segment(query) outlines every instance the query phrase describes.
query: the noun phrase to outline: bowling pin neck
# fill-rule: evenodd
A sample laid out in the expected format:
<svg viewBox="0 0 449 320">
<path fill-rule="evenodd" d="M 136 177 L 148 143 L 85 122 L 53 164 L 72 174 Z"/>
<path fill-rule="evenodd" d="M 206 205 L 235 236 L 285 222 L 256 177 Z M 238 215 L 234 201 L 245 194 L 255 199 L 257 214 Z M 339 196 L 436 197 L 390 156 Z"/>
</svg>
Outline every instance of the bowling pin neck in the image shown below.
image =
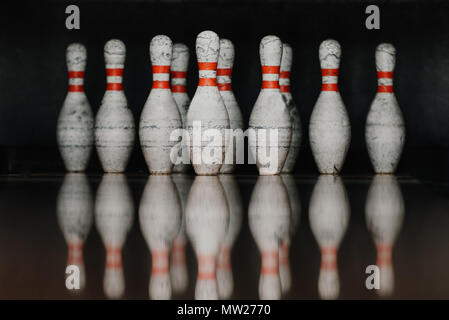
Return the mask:
<svg viewBox="0 0 449 320">
<path fill-rule="evenodd" d="M 75 240 L 71 240 L 68 244 L 68 260 L 67 265 L 79 265 L 83 264 L 83 242 L 79 239 Z"/>
<path fill-rule="evenodd" d="M 291 46 L 284 42 L 283 47 L 282 56 L 281 60 L 280 69 L 280 76 L 279 80 L 280 88 L 281 92 L 287 93 L 290 92 L 290 74 L 292 63 L 292 51 Z"/>
<path fill-rule="evenodd" d="M 265 276 L 272 275 L 278 275 L 279 273 L 279 252 L 278 250 L 270 251 L 272 250 L 268 250 L 266 251 L 262 251 L 261 254 L 261 275 Z"/>
<path fill-rule="evenodd" d="M 109 269 L 122 269 L 122 248 L 118 246 L 107 246 L 106 251 L 106 268 Z"/>
<path fill-rule="evenodd" d="M 321 69 L 322 75 L 322 87 L 321 91 L 331 91 L 338 92 L 338 77 L 339 69 L 337 68 L 332 69 L 328 68 L 323 68 Z"/>
<path fill-rule="evenodd" d="M 153 250 L 152 253 L 152 273 L 151 271 L 152 276 L 157 275 L 167 275 L 169 272 L 169 253 L 167 249 L 163 249 L 161 250 Z"/>
<path fill-rule="evenodd" d="M 173 45 L 173 54 L 171 64 L 171 77 L 172 93 L 187 93 L 186 86 L 186 79 L 188 67 L 189 59 L 189 50 L 187 46 L 183 44 L 178 43 Z"/>
<path fill-rule="evenodd" d="M 232 82 L 231 78 L 232 72 L 232 68 L 218 68 L 217 71 L 217 77 L 218 89 L 221 91 L 232 91 L 232 87 L 231 82 Z"/>
<path fill-rule="evenodd" d="M 171 89 L 173 93 L 185 93 L 187 92 L 186 87 L 186 76 L 187 72 L 185 71 L 181 71 L 173 70 L 173 66 L 171 72 Z"/>
<path fill-rule="evenodd" d="M 222 246 L 220 249 L 220 250 L 217 261 L 217 269 L 231 270 L 231 248 L 227 246 Z"/>
<path fill-rule="evenodd" d="M 153 76 L 153 84 L 152 89 L 162 89 L 169 90 L 170 88 L 169 80 L 170 76 L 170 65 L 154 65 L 152 66 Z"/>
<path fill-rule="evenodd" d="M 279 80 L 279 75 L 280 69 L 279 65 L 267 66 L 269 65 L 263 65 L 262 68 L 262 91 L 266 90 L 279 91 L 280 91 Z"/>
<path fill-rule="evenodd" d="M 380 93 L 393 93 L 393 71 L 377 71 L 378 83 L 378 88 L 377 92 Z"/>
<path fill-rule="evenodd" d="M 68 73 L 69 83 L 68 92 L 84 92 L 84 71 L 77 71 L 71 70 L 69 69 Z"/>
<path fill-rule="evenodd" d="M 198 86 L 201 87 L 205 86 L 207 87 L 211 86 L 212 87 L 216 87 L 216 77 L 217 63 L 215 62 L 198 62 L 199 74 L 199 81 Z"/>
<path fill-rule="evenodd" d="M 337 248 L 334 246 L 323 246 L 321 249 L 321 268 L 322 270 L 326 270 L 333 271 L 337 269 Z"/>
<path fill-rule="evenodd" d="M 216 256 L 214 255 L 200 255 L 202 254 L 198 255 L 198 274 L 197 276 L 198 280 L 215 280 L 216 278 Z"/>
<path fill-rule="evenodd" d="M 290 71 L 282 71 L 281 69 L 280 73 L 279 80 L 280 91 L 284 93 L 290 93 Z"/>
<path fill-rule="evenodd" d="M 123 91 L 122 81 L 123 77 L 123 65 L 107 65 L 106 68 L 106 72 L 107 82 L 106 91 Z"/>
<path fill-rule="evenodd" d="M 220 45 L 218 63 L 217 71 L 217 75 L 218 89 L 221 91 L 231 91 L 231 78 L 232 70 L 234 59 L 235 52 L 234 47 L 231 41 L 227 39 L 220 39 Z"/>
<path fill-rule="evenodd" d="M 376 265 L 380 267 L 387 266 L 391 266 L 392 262 L 392 245 L 388 243 L 378 243 L 377 246 L 377 260 Z"/>
</svg>

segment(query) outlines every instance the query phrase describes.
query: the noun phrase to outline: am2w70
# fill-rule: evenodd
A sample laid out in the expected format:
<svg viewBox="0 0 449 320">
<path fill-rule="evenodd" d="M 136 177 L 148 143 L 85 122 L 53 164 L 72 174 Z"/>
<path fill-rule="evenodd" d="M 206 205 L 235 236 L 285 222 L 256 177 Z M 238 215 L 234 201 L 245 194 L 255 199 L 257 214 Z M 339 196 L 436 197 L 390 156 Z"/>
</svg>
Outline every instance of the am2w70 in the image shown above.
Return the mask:
<svg viewBox="0 0 449 320">
<path fill-rule="evenodd" d="M 222 305 L 222 315 L 227 315 L 225 314 L 234 315 L 266 315 L 270 314 L 271 310 L 270 306 L 268 305 L 257 305 L 253 304 L 255 305 Z"/>
</svg>

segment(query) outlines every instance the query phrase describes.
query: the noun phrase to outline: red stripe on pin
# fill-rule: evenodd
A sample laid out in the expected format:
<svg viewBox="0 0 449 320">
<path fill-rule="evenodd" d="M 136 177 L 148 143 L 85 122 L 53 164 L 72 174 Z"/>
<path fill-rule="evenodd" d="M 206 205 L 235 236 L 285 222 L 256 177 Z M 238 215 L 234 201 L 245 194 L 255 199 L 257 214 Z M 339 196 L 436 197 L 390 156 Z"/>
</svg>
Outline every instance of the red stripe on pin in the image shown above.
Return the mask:
<svg viewBox="0 0 449 320">
<path fill-rule="evenodd" d="M 217 63 L 215 62 L 199 62 L 198 64 L 199 70 L 216 70 L 217 68 Z"/>
<path fill-rule="evenodd" d="M 339 69 L 321 69 L 322 75 L 323 76 L 338 76 L 339 72 Z"/>
<path fill-rule="evenodd" d="M 231 85 L 231 83 L 219 83 L 217 84 L 219 91 L 230 91 L 232 90 Z"/>
<path fill-rule="evenodd" d="M 170 71 L 170 66 L 160 65 L 153 65 L 152 68 L 152 72 L 155 73 L 169 73 Z"/>
<path fill-rule="evenodd" d="M 174 78 L 186 78 L 187 72 L 183 71 L 171 71 L 171 77 Z"/>
<path fill-rule="evenodd" d="M 68 71 L 69 78 L 84 78 L 84 71 Z"/>
<path fill-rule="evenodd" d="M 111 91 L 121 91 L 123 90 L 122 83 L 107 83 L 107 85 L 106 90 Z"/>
<path fill-rule="evenodd" d="M 393 91 L 393 86 L 391 85 L 378 85 L 378 89 L 377 92 L 382 93 L 392 93 Z"/>
<path fill-rule="evenodd" d="M 84 92 L 84 88 L 83 85 L 69 85 L 68 92 Z"/>
<path fill-rule="evenodd" d="M 152 88 L 155 89 L 170 89 L 169 81 L 153 81 L 153 83 Z"/>
<path fill-rule="evenodd" d="M 183 85 L 172 85 L 172 92 L 177 93 L 183 93 L 187 92 L 186 89 L 187 88 Z"/>
<path fill-rule="evenodd" d="M 277 81 L 263 81 L 262 84 L 262 89 L 279 89 L 279 82 Z"/>
<path fill-rule="evenodd" d="M 377 71 L 377 77 L 380 78 L 385 78 L 392 79 L 393 77 L 393 73 L 392 71 L 386 72 L 388 71 Z"/>
<path fill-rule="evenodd" d="M 228 68 L 230 69 L 225 69 L 219 68 L 221 69 L 217 69 L 217 76 L 231 76 L 232 73 L 232 69 Z"/>
<path fill-rule="evenodd" d="M 265 74 L 279 74 L 280 70 L 280 66 L 262 66 L 262 73 Z"/>
<path fill-rule="evenodd" d="M 114 69 L 107 68 L 106 71 L 106 75 L 109 76 L 123 76 L 123 70 L 122 68 Z"/>
<path fill-rule="evenodd" d="M 216 78 L 200 78 L 199 81 L 198 86 L 216 86 Z"/>
<path fill-rule="evenodd" d="M 338 89 L 338 85 L 335 83 L 332 83 L 328 84 L 322 84 L 322 88 L 321 91 L 332 91 L 336 92 L 340 91 Z"/>
<path fill-rule="evenodd" d="M 283 92 L 290 92 L 290 86 L 288 85 L 280 85 L 280 91 Z"/>
<path fill-rule="evenodd" d="M 287 80 L 290 76 L 290 72 L 288 71 L 281 71 L 280 74 L 280 78 L 287 78 Z"/>
</svg>

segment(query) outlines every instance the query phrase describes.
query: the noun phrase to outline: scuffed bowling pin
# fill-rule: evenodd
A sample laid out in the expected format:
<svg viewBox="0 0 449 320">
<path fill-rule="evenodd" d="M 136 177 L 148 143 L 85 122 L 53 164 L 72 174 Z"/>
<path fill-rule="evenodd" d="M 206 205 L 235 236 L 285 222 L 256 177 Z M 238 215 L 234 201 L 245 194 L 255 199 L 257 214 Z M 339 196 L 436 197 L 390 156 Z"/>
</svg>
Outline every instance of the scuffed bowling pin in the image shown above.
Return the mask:
<svg viewBox="0 0 449 320">
<path fill-rule="evenodd" d="M 123 296 L 125 288 L 122 260 L 122 248 L 126 240 L 126 237 L 132 225 L 134 212 L 134 205 L 125 175 L 121 174 L 104 174 L 98 189 L 95 204 L 95 222 L 104 244 L 106 251 L 106 262 L 103 286 L 106 297 L 114 299 L 119 298 Z"/>
<path fill-rule="evenodd" d="M 92 112 L 84 90 L 84 74 L 87 58 L 86 48 L 82 44 L 74 43 L 67 47 L 66 56 L 68 70 L 69 82 L 68 92 L 59 115 L 57 123 L 57 138 L 59 149 L 67 171 L 74 172 L 80 172 L 85 170 L 88 164 L 94 140 L 94 121 Z"/>
<path fill-rule="evenodd" d="M 376 49 L 375 57 L 378 80 L 378 89 L 369 111 L 366 124 L 365 137 L 369 155 L 371 162 L 376 173 L 394 173 L 401 156 L 405 139 L 405 127 L 403 117 L 393 90 L 393 74 L 395 63 L 396 50 L 394 46 L 390 44 L 384 43 L 379 45 Z"/>
<path fill-rule="evenodd" d="M 99 110 L 96 117 L 95 128 L 95 140 L 97 152 L 104 171 L 112 173 L 117 173 L 124 172 L 134 145 L 135 133 L 135 126 L 133 116 L 128 106 L 127 100 L 123 91 L 122 82 L 123 73 L 126 51 L 125 45 L 122 41 L 113 39 L 107 42 L 104 48 L 104 54 L 106 66 L 107 83 L 106 90 Z"/>
<path fill-rule="evenodd" d="M 152 259 L 152 268 L 149 286 L 149 295 L 151 299 L 170 299 L 172 296 L 169 271 L 169 251 L 171 247 L 173 239 L 179 231 L 181 223 L 181 207 L 176 187 L 172 180 L 171 176 L 158 175 L 154 175 L 149 177 L 142 196 L 139 211 L 140 226 L 144 237 L 151 251 Z"/>
<path fill-rule="evenodd" d="M 259 49 L 262 68 L 262 78 L 263 76 L 262 88 L 251 113 L 249 121 L 249 128 L 251 129 L 248 140 L 251 153 L 256 162 L 260 175 L 274 175 L 280 173 L 286 160 L 290 145 L 292 133 L 292 126 L 289 111 L 280 91 L 279 82 L 279 76 L 282 51 L 282 42 L 278 37 L 270 35 L 264 37 L 261 41 Z"/>
<path fill-rule="evenodd" d="M 313 190 L 309 206 L 309 215 L 310 225 L 315 238 L 319 245 L 321 250 L 321 263 L 318 284 L 318 288 L 319 294 L 322 299 L 334 299 L 338 298 L 340 290 L 337 259 L 338 248 L 347 228 L 350 212 L 350 208 L 345 188 L 340 177 L 323 175 L 319 178 Z"/>
<path fill-rule="evenodd" d="M 188 47 L 184 44 L 178 43 L 173 44 L 173 51 L 171 63 L 171 89 L 173 97 L 177 105 L 181 118 L 183 128 L 185 129 L 187 113 L 190 103 L 190 99 L 187 93 L 186 83 L 186 79 L 190 55 Z M 187 143 L 183 140 L 179 150 L 181 158 L 183 159 L 183 163 L 175 164 L 172 171 L 175 173 L 183 173 L 187 172 L 190 166 L 190 160 L 189 151 Z"/>
<path fill-rule="evenodd" d="M 281 60 L 279 84 L 281 92 L 290 114 L 292 125 L 292 136 L 289 151 L 284 165 L 282 169 L 282 173 L 292 173 L 295 167 L 298 157 L 300 149 L 302 136 L 302 126 L 298 110 L 291 93 L 290 88 L 290 74 L 292 63 L 293 55 L 291 46 L 285 42 L 283 45 L 283 51 Z"/>
<path fill-rule="evenodd" d="M 238 141 L 234 135 L 234 130 L 242 130 L 236 132 L 237 137 L 242 137 L 243 142 L 243 118 L 238 104 L 232 90 L 231 79 L 235 53 L 234 46 L 230 40 L 226 39 L 220 39 L 220 44 L 217 73 L 217 85 L 227 110 L 230 122 L 230 127 L 232 136 L 228 135 L 227 140 L 227 144 L 225 157 L 225 161 L 219 172 L 222 173 L 233 173 L 235 170 L 237 149 L 236 148 Z M 242 144 L 240 148 L 244 147 Z"/>
<path fill-rule="evenodd" d="M 198 265 L 197 281 L 195 291 L 195 299 L 200 300 L 214 300 L 218 299 L 218 291 L 216 277 L 216 266 L 217 256 L 227 232 L 229 217 L 229 211 L 224 190 L 217 176 L 196 176 L 190 191 L 186 207 L 186 228 L 187 234 L 192 244 L 197 257 Z"/>
<path fill-rule="evenodd" d="M 78 266 L 80 273 L 80 289 L 84 289 L 86 280 L 83 256 L 83 245 L 88 235 L 92 225 L 93 219 L 93 201 L 90 188 L 85 174 L 65 174 L 64 180 L 58 195 L 57 204 L 57 212 L 58 222 L 68 247 L 68 257 L 67 266 L 72 265 Z"/>
<path fill-rule="evenodd" d="M 254 239 L 261 254 L 261 269 L 259 281 L 259 295 L 260 299 L 280 299 L 282 291 L 279 272 L 279 253 L 281 240 L 285 238 L 289 231 L 290 217 L 291 211 L 287 192 L 280 176 L 259 176 L 251 196 L 248 212 L 249 226 Z"/>
<path fill-rule="evenodd" d="M 350 144 L 351 132 L 350 124 L 348 115 L 338 89 L 338 77 L 341 52 L 340 44 L 334 40 L 326 40 L 321 43 L 319 50 L 319 56 L 322 74 L 322 87 L 321 92 L 315 105 L 310 119 L 309 130 L 310 144 L 313 155 L 319 171 L 322 174 L 338 174 L 341 170 Z"/>
<path fill-rule="evenodd" d="M 145 159 L 151 174 L 170 174 L 174 164 L 171 157 L 171 153 L 178 154 L 178 149 L 174 150 L 175 146 L 179 141 L 172 136 L 178 130 L 182 128 L 181 118 L 175 101 L 173 98 L 169 82 L 170 66 L 172 55 L 172 41 L 166 35 L 158 35 L 153 38 L 150 44 L 150 52 L 153 74 L 153 85 L 141 115 L 139 130 L 140 141 Z"/>
<path fill-rule="evenodd" d="M 219 38 L 217 34 L 211 31 L 203 31 L 197 36 L 196 43 L 196 52 L 198 61 L 199 73 L 199 81 L 198 86 L 189 108 L 187 115 L 187 123 L 186 127 L 190 136 L 190 153 L 192 164 L 197 175 L 217 175 L 225 159 L 226 141 L 226 129 L 230 128 L 229 117 L 224 103 L 217 86 L 216 81 L 216 72 L 219 53 Z"/>
<path fill-rule="evenodd" d="M 386 297 L 391 295 L 394 290 L 394 273 L 392 261 L 392 252 L 394 243 L 403 223 L 404 213 L 404 203 L 400 187 L 394 175 L 376 175 L 372 182 L 368 193 L 365 210 L 367 226 L 371 233 L 377 248 L 377 260 L 376 264 L 380 270 L 380 287 L 378 291 L 379 295 Z"/>
</svg>

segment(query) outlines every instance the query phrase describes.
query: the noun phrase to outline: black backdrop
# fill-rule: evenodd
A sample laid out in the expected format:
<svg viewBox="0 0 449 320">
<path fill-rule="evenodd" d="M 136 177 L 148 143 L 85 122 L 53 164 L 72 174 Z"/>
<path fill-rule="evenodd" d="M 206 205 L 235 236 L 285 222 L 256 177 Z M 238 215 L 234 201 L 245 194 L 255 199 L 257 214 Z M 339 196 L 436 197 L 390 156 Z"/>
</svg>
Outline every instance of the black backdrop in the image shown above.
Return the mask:
<svg viewBox="0 0 449 320">
<path fill-rule="evenodd" d="M 151 73 L 148 46 L 152 37 L 158 34 L 167 34 L 175 42 L 184 42 L 192 50 L 188 78 L 188 93 L 193 96 L 197 80 L 197 70 L 194 46 L 196 35 L 206 29 L 214 30 L 219 36 L 232 40 L 237 50 L 233 75 L 233 88 L 246 122 L 260 89 L 261 77 L 258 49 L 260 39 L 266 34 L 274 34 L 292 45 L 294 52 L 291 89 L 303 122 L 303 148 L 296 172 L 304 174 L 317 172 L 308 145 L 308 120 L 320 90 L 321 80 L 318 56 L 318 47 L 321 41 L 331 37 L 338 40 L 342 47 L 339 87 L 351 119 L 352 131 L 351 147 L 342 173 L 349 174 L 372 173 L 364 142 L 364 126 L 368 109 L 376 91 L 376 76 L 374 58 L 375 47 L 382 42 L 392 42 L 397 48 L 397 62 L 395 74 L 395 92 L 404 114 L 407 131 L 407 143 L 398 172 L 433 178 L 449 176 L 449 157 L 446 150 L 449 145 L 449 4 L 444 1 L 172 1 L 89 1 L 55 2 L 43 1 L 3 4 L 0 11 L 0 145 L 2 149 L 1 172 L 19 172 L 64 171 L 56 146 L 56 120 L 67 90 L 67 76 L 65 60 L 65 46 L 75 41 L 85 44 L 88 54 L 85 89 L 95 114 L 98 109 L 105 87 L 103 48 L 106 41 L 112 38 L 120 38 L 128 46 L 124 77 L 124 89 L 137 123 L 151 86 Z M 381 8 L 381 30 L 367 30 L 365 26 L 365 7 L 373 2 Z M 67 30 L 65 26 L 65 7 L 70 4 L 77 4 L 81 11 L 81 30 Z M 137 143 L 128 171 L 147 171 Z M 88 170 L 102 172 L 95 155 Z M 256 172 L 247 166 L 239 168 L 239 172 Z"/>
</svg>

